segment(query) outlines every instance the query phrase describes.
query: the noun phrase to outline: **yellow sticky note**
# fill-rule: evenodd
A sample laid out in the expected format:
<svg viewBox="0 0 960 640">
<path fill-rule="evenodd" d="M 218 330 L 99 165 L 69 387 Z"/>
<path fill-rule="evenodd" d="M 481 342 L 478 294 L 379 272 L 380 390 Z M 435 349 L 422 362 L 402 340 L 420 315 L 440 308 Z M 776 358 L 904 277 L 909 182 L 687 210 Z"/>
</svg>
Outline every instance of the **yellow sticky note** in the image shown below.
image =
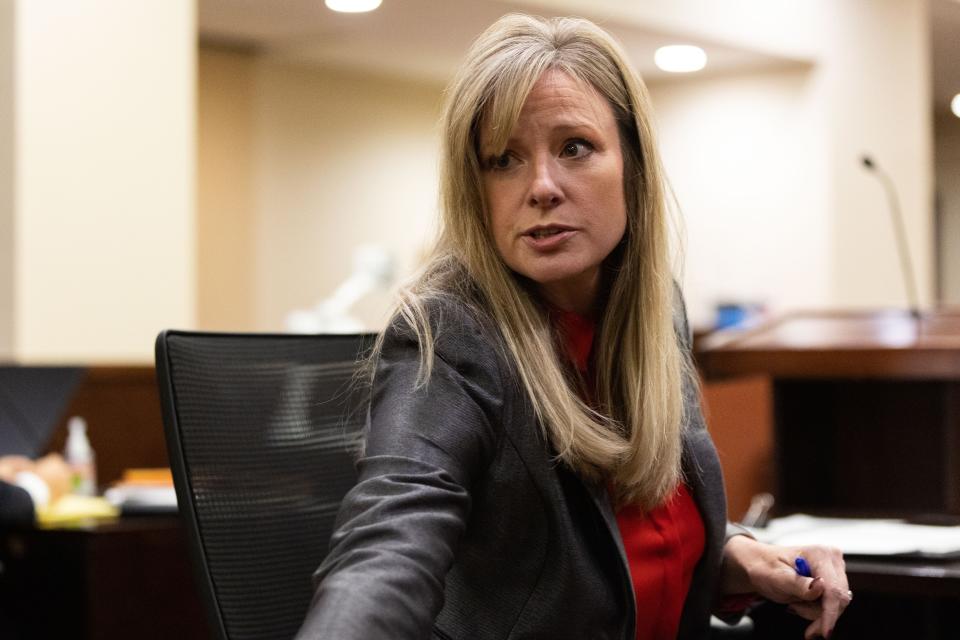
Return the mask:
<svg viewBox="0 0 960 640">
<path fill-rule="evenodd" d="M 43 526 L 58 526 L 74 524 L 90 520 L 112 519 L 118 517 L 119 511 L 104 498 L 74 495 L 66 495 L 37 511 L 37 523 Z"/>
</svg>

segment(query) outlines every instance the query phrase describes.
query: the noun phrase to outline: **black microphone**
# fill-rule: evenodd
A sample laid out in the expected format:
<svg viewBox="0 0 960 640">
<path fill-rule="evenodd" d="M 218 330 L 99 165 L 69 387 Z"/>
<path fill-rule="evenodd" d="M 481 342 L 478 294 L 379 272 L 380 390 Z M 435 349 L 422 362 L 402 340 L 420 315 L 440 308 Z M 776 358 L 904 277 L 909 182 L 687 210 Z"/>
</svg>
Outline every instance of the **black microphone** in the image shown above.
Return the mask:
<svg viewBox="0 0 960 640">
<path fill-rule="evenodd" d="M 890 178 L 874 161 L 869 155 L 862 155 L 861 160 L 863 165 L 866 170 L 877 176 L 884 186 L 893 223 L 894 231 L 897 241 L 902 273 L 908 298 L 911 316 L 919 322 L 920 318 L 919 301 L 914 273 L 906 235 L 905 227 L 900 208 L 898 195 L 895 186 Z"/>
</svg>

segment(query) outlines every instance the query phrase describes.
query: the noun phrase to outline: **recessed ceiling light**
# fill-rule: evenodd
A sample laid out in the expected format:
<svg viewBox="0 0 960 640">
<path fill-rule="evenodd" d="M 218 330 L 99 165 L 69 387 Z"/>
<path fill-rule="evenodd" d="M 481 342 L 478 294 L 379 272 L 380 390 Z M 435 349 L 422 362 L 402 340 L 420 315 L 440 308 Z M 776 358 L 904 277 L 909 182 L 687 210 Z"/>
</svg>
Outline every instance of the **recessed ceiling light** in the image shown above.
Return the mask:
<svg viewBox="0 0 960 640">
<path fill-rule="evenodd" d="M 358 13 L 371 11 L 379 7 L 382 0 L 325 0 L 326 6 L 335 11 L 349 13 Z"/>
<path fill-rule="evenodd" d="M 952 99 L 951 104 L 951 109 L 954 115 L 960 118 L 960 94 L 956 94 Z"/>
<path fill-rule="evenodd" d="M 668 45 L 656 50 L 654 60 L 657 66 L 664 71 L 679 73 L 686 73 L 700 70 L 705 67 L 707 59 L 706 53 L 699 47 L 691 45 Z"/>
</svg>

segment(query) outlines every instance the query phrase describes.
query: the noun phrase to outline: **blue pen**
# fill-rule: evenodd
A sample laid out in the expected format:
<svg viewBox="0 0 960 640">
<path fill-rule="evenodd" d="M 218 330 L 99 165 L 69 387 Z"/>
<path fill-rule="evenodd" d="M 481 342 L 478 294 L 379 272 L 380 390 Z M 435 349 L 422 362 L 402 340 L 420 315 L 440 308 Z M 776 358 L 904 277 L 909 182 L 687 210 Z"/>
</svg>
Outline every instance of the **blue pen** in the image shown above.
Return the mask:
<svg viewBox="0 0 960 640">
<path fill-rule="evenodd" d="M 812 573 L 808 564 L 804 558 L 798 556 L 795 560 L 794 564 L 797 574 L 803 577 L 812 577 Z"/>
</svg>

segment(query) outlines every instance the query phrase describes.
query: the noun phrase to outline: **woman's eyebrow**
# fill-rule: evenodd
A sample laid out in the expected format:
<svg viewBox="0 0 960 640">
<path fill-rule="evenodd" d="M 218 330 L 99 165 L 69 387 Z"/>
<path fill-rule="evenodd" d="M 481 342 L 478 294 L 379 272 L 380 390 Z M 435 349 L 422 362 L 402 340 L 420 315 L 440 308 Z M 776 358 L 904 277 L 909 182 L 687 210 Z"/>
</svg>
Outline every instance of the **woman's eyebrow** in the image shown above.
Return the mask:
<svg viewBox="0 0 960 640">
<path fill-rule="evenodd" d="M 599 135 L 600 131 L 600 127 L 595 123 L 587 119 L 572 119 L 552 124 L 548 131 L 552 134 L 560 133 L 565 135 L 578 134 L 586 134 Z M 503 149 L 494 149 L 489 141 L 481 139 L 478 144 L 478 151 L 482 159 L 501 154 L 504 150 L 512 148 L 522 144 L 522 136 L 512 135 L 504 142 Z"/>
<path fill-rule="evenodd" d="M 597 127 L 586 124 L 579 124 L 581 125 L 559 126 L 554 128 L 554 132 L 566 135 L 572 135 L 576 134 L 583 135 L 589 135 L 593 136 L 599 134 L 599 128 Z"/>
</svg>

